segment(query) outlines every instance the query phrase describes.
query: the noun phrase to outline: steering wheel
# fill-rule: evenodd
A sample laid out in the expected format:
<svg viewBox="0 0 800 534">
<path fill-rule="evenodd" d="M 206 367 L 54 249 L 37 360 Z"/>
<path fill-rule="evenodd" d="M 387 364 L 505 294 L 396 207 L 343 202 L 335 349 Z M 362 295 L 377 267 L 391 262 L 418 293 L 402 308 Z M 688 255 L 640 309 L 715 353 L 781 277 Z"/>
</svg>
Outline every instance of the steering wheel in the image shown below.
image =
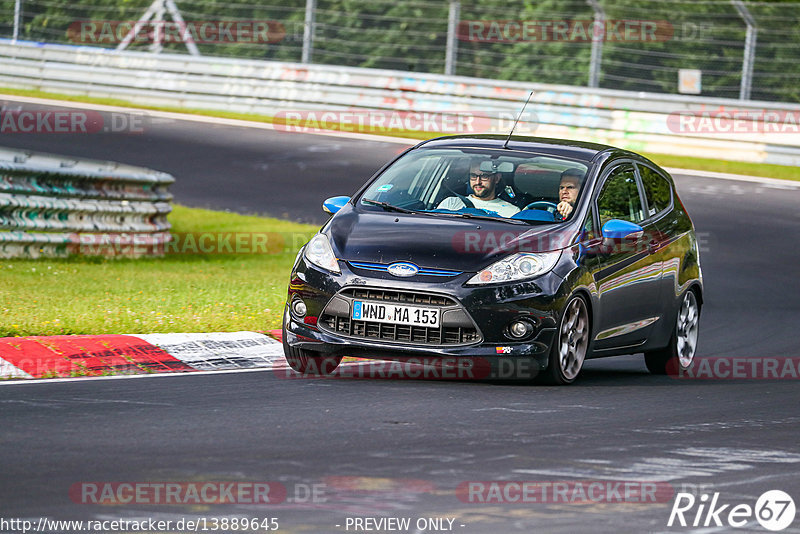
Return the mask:
<svg viewBox="0 0 800 534">
<path fill-rule="evenodd" d="M 539 200 L 541 201 L 536 201 L 529 204 L 524 207 L 523 210 L 533 209 L 537 209 L 544 210 L 554 213 L 557 211 L 557 204 L 553 202 Z"/>
<path fill-rule="evenodd" d="M 544 210 L 552 214 L 555 221 L 560 221 L 565 219 L 557 209 L 557 204 L 553 202 L 540 200 L 532 202 L 525 206 L 522 211 L 530 209 L 535 209 Z"/>
</svg>

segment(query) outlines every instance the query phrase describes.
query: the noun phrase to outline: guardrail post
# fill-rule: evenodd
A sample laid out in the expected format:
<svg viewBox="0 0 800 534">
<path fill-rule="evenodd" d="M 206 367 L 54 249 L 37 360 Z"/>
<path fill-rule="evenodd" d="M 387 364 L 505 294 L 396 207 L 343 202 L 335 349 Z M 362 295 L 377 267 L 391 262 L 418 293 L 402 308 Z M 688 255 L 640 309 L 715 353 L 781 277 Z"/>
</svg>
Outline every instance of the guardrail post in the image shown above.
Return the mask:
<svg viewBox="0 0 800 534">
<path fill-rule="evenodd" d="M 594 12 L 594 17 L 592 33 L 592 38 L 591 53 L 589 71 L 589 81 L 588 86 L 594 88 L 599 87 L 599 80 L 602 58 L 602 49 L 605 38 L 605 13 L 597 0 L 587 0 L 587 4 L 591 6 Z"/>
<path fill-rule="evenodd" d="M 316 0 L 306 0 L 303 42 L 301 63 L 310 63 L 313 50 L 314 27 L 315 21 Z"/>
<path fill-rule="evenodd" d="M 740 100 L 749 100 L 751 91 L 753 70 L 757 37 L 757 29 L 755 21 L 748 9 L 741 0 L 732 0 L 732 3 L 747 26 L 742 71 L 742 76 L 740 88 Z"/>
<path fill-rule="evenodd" d="M 457 34 L 460 15 L 460 0 L 450 0 L 449 6 L 448 26 L 445 65 L 445 75 L 455 75 L 457 56 Z"/>
<path fill-rule="evenodd" d="M 12 44 L 16 44 L 19 36 L 19 32 L 21 15 L 21 0 L 15 0 L 14 16 L 13 29 Z"/>
</svg>

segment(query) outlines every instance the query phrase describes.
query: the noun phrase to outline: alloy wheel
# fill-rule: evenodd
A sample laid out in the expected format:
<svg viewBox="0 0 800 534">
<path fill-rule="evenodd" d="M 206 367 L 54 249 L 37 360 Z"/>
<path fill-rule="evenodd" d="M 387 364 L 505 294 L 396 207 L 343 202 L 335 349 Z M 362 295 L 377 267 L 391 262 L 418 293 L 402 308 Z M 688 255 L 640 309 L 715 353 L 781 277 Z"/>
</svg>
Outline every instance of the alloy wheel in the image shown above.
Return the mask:
<svg viewBox="0 0 800 534">
<path fill-rule="evenodd" d="M 558 355 L 561 372 L 566 380 L 571 381 L 576 378 L 582 367 L 587 352 L 589 333 L 588 311 L 582 298 L 576 296 L 568 305 L 563 317 L 558 340 Z"/>
<path fill-rule="evenodd" d="M 677 354 L 682 368 L 685 369 L 691 365 L 695 355 L 697 345 L 698 335 L 699 311 L 696 298 L 692 290 L 686 292 L 676 322 L 676 330 Z"/>
</svg>

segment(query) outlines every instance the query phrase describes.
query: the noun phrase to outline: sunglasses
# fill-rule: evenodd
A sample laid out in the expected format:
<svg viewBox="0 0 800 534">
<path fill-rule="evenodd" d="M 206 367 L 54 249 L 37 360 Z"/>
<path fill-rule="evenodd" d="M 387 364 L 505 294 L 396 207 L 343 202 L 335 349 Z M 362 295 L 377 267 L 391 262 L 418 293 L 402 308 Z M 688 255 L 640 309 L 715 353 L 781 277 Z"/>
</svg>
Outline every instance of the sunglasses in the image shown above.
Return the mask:
<svg viewBox="0 0 800 534">
<path fill-rule="evenodd" d="M 471 181 L 480 181 L 486 183 L 490 182 L 495 175 L 494 173 L 481 173 L 483 174 L 475 173 L 470 173 L 469 177 Z"/>
</svg>

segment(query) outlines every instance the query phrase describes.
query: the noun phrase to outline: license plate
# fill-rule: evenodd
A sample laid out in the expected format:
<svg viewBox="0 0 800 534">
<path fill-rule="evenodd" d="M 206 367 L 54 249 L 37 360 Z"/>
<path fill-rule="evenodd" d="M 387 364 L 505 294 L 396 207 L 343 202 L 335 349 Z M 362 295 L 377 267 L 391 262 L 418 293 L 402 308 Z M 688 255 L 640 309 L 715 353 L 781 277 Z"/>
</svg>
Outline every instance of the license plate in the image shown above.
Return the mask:
<svg viewBox="0 0 800 534">
<path fill-rule="evenodd" d="M 352 313 L 352 319 L 357 320 L 416 326 L 439 327 L 440 321 L 440 310 L 435 308 L 380 303 L 361 301 L 354 301 Z"/>
</svg>

